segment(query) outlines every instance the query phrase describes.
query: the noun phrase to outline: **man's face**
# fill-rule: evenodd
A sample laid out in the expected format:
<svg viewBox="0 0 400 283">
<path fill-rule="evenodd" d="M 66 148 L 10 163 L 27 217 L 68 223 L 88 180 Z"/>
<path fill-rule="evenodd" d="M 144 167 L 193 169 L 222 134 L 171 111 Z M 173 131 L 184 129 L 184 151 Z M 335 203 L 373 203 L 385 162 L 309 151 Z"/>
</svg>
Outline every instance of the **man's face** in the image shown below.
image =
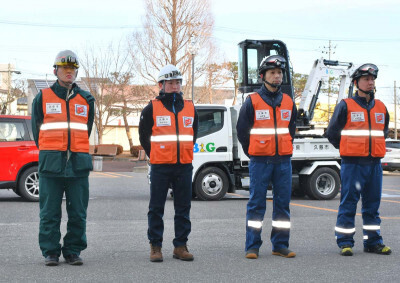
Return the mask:
<svg viewBox="0 0 400 283">
<path fill-rule="evenodd" d="M 280 85 L 282 83 L 283 77 L 283 73 L 281 69 L 279 68 L 273 68 L 275 69 L 270 69 L 265 72 L 265 77 L 264 79 L 268 82 L 272 84 Z"/>
<path fill-rule="evenodd" d="M 168 80 L 164 81 L 165 86 L 164 91 L 166 93 L 180 93 L 181 89 L 181 80 L 173 79 L 175 80 Z M 162 89 L 163 85 L 164 84 L 160 83 L 159 84 L 160 89 Z"/>
<path fill-rule="evenodd" d="M 65 84 L 69 85 L 73 83 L 75 81 L 77 74 L 77 70 L 76 68 L 72 66 L 67 65 L 65 66 L 58 66 L 57 73 L 57 77 L 61 83 L 61 84 Z"/>
<path fill-rule="evenodd" d="M 358 88 L 363 90 L 366 91 L 370 91 L 374 90 L 375 84 L 375 79 L 372 75 L 368 75 L 366 76 L 361 76 L 358 82 Z"/>
</svg>

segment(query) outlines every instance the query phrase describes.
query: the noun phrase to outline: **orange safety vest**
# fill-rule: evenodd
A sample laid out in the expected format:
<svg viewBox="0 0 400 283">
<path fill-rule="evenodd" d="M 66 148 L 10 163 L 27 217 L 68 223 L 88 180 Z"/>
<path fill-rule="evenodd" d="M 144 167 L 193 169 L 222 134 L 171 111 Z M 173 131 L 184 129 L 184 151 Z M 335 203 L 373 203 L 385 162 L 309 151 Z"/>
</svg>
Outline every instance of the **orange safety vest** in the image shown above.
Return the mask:
<svg viewBox="0 0 400 283">
<path fill-rule="evenodd" d="M 58 97 L 51 88 L 42 89 L 42 104 L 44 116 L 43 123 L 40 128 L 39 137 L 39 150 L 49 150 L 64 151 L 69 150 L 73 152 L 89 152 L 89 144 L 87 123 L 88 121 L 89 105 L 84 97 L 78 94 L 67 101 Z"/>
<path fill-rule="evenodd" d="M 347 105 L 347 122 L 341 133 L 340 150 L 340 156 L 347 156 L 362 157 L 370 155 L 373 157 L 384 157 L 386 152 L 385 137 L 384 138 L 385 116 L 387 111 L 384 103 L 379 100 L 375 99 L 375 106 L 369 111 L 362 107 L 352 98 L 343 99 Z"/>
<path fill-rule="evenodd" d="M 267 104 L 257 92 L 250 95 L 250 96 L 254 110 L 254 123 L 250 133 L 249 154 L 255 156 L 272 156 L 276 155 L 276 151 L 278 151 L 278 155 L 288 155 L 292 154 L 293 150 L 292 138 L 289 131 L 289 125 L 292 113 L 293 106 L 293 102 L 289 95 L 283 94 L 281 105 L 274 108 Z"/>
<path fill-rule="evenodd" d="M 174 164 L 178 163 L 178 151 L 179 153 L 179 162 L 182 164 L 187 164 L 192 162 L 193 158 L 193 125 L 195 112 L 193 103 L 188 100 L 184 100 L 184 107 L 179 113 L 175 114 L 166 109 L 160 100 L 155 99 L 152 100 L 153 112 L 153 118 L 154 124 L 152 128 L 151 144 L 150 163 L 153 164 Z"/>
</svg>

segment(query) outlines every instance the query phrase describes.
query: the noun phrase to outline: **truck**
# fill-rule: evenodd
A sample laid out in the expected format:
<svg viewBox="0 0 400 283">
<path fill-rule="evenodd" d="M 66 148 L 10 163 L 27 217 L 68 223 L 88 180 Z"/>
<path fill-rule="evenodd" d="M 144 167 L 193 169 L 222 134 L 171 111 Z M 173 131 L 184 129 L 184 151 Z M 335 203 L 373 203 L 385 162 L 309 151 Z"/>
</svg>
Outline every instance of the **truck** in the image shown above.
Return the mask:
<svg viewBox="0 0 400 283">
<path fill-rule="evenodd" d="M 248 169 L 249 161 L 237 139 L 236 124 L 241 105 L 249 94 L 260 88 L 262 83 L 259 79 L 257 69 L 263 57 L 271 55 L 282 55 L 288 62 L 281 87 L 283 92 L 294 97 L 289 54 L 286 46 L 281 40 L 245 40 L 239 43 L 239 49 L 238 72 L 239 94 L 234 105 L 196 104 L 199 118 L 198 138 L 194 147 L 193 174 L 193 195 L 202 200 L 219 200 L 224 197 L 226 193 L 233 193 L 237 190 L 248 190 L 250 182 Z M 327 139 L 322 137 L 323 131 L 314 128 L 311 123 L 323 79 L 329 76 L 337 76 L 340 80 L 338 101 L 346 97 L 346 90 L 352 93 L 351 75 L 355 69 L 352 63 L 327 60 L 322 58 L 315 61 L 302 94 L 298 109 L 296 136 L 293 141 L 292 173 L 293 179 L 292 191 L 294 195 L 301 196 L 307 195 L 310 199 L 325 200 L 333 199 L 338 193 L 340 189 L 340 158 L 339 151 L 332 146 Z"/>
</svg>

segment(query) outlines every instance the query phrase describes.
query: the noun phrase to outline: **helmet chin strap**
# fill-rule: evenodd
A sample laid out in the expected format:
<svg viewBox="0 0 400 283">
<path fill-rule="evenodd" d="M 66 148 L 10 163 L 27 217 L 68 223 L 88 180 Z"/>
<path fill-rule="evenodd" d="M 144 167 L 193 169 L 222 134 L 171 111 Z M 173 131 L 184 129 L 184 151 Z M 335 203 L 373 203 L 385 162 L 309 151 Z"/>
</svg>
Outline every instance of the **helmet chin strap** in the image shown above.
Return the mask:
<svg viewBox="0 0 400 283">
<path fill-rule="evenodd" d="M 270 83 L 266 80 L 263 80 L 265 83 L 272 87 L 277 89 L 277 91 L 281 88 L 281 84 L 274 84 Z"/>
<path fill-rule="evenodd" d="M 371 96 L 374 96 L 375 92 L 375 90 L 367 91 L 363 90 L 359 88 L 357 89 L 361 91 L 362 91 L 362 92 Z"/>
</svg>

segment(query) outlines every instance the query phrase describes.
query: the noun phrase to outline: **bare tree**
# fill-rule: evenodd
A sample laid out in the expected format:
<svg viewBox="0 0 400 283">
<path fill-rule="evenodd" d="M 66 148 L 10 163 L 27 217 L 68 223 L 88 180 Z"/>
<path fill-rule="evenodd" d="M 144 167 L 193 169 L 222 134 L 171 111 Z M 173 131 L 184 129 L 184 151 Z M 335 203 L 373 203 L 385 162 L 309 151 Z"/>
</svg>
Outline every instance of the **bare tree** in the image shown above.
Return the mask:
<svg viewBox="0 0 400 283">
<path fill-rule="evenodd" d="M 143 31 L 134 33 L 131 42 L 131 51 L 135 56 L 134 60 L 136 69 L 140 77 L 150 82 L 157 82 L 156 76 L 159 69 L 166 64 L 172 64 L 177 66 L 186 78 L 190 76 L 189 72 L 191 59 L 188 49 L 192 35 L 196 38 L 197 44 L 201 49 L 209 41 L 214 22 L 210 7 L 210 0 L 144 0 L 146 13 L 143 25 Z M 196 65 L 200 66 L 206 62 L 202 57 L 207 55 L 207 51 L 205 50 L 197 55 Z M 187 83 L 184 89 L 185 93 L 191 86 L 191 80 L 187 80 Z"/>
<path fill-rule="evenodd" d="M 131 150 L 133 146 L 133 140 L 131 135 L 129 126 L 128 121 L 128 116 L 132 114 L 139 114 L 138 111 L 143 109 L 143 107 L 147 104 L 148 100 L 155 96 L 155 91 L 148 87 L 140 85 L 129 85 L 121 91 L 122 104 L 121 111 L 122 116 L 124 121 L 125 129 Z"/>
<path fill-rule="evenodd" d="M 232 106 L 236 104 L 238 85 L 237 80 L 238 82 L 238 62 L 226 62 L 225 65 L 226 70 L 227 68 L 228 73 L 227 75 L 229 79 L 233 80 L 234 86 L 234 94 Z"/>
<path fill-rule="evenodd" d="M 25 80 L 21 79 L 16 79 L 12 80 L 11 76 L 4 80 L 4 82 L 7 86 L 7 90 L 2 96 L 0 93 L 0 114 L 15 114 L 17 113 L 12 113 L 13 109 L 11 108 L 11 104 L 19 98 L 25 97 L 26 95 L 26 88 L 27 84 Z"/>
<path fill-rule="evenodd" d="M 300 98 L 304 90 L 308 77 L 308 75 L 298 73 L 294 73 L 293 78 L 294 97 L 296 100 Z"/>
<path fill-rule="evenodd" d="M 130 63 L 131 57 L 127 49 L 120 45 L 115 46 L 111 44 L 105 49 L 90 47 L 85 50 L 83 58 L 81 56 L 81 62 L 85 76 L 81 79 L 86 82 L 92 95 L 95 97 L 96 101 L 95 125 L 98 132 L 99 140 L 101 144 L 106 125 L 111 121 L 113 107 L 118 103 L 122 101 L 121 96 L 121 90 L 125 88 L 130 83 L 132 67 Z"/>
<path fill-rule="evenodd" d="M 198 102 L 204 102 L 213 103 L 213 88 L 217 86 L 220 86 L 229 80 L 225 73 L 226 69 L 225 68 L 225 64 L 223 64 L 211 63 L 204 66 L 202 71 L 205 75 L 204 84 L 201 95 L 200 95 L 199 99 L 195 100 Z"/>
</svg>

